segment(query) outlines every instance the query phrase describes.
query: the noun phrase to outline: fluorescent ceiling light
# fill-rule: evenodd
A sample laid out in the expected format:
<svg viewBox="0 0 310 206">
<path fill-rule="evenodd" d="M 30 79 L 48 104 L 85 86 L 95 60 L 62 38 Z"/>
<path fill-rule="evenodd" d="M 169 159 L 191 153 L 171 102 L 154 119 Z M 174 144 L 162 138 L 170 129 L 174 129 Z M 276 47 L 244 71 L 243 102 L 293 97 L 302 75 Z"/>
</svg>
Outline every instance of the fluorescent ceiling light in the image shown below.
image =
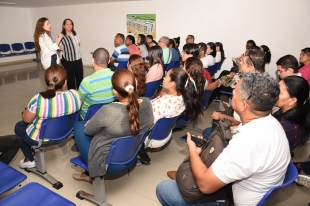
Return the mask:
<svg viewBox="0 0 310 206">
<path fill-rule="evenodd" d="M 0 2 L 0 4 L 9 5 L 15 5 L 15 3 L 7 2 Z"/>
</svg>

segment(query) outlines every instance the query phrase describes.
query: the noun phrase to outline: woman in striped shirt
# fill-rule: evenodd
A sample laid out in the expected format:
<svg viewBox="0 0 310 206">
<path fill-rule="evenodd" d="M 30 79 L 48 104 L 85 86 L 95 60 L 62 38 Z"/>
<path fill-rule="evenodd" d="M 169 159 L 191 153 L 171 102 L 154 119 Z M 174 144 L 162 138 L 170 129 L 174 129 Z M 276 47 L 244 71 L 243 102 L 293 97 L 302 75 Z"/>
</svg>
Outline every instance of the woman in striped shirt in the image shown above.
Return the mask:
<svg viewBox="0 0 310 206">
<path fill-rule="evenodd" d="M 36 94 L 30 101 L 22 114 L 22 121 L 18 122 L 15 126 L 15 134 L 21 138 L 23 142 L 22 141 L 21 149 L 24 155 L 25 155 L 25 159 L 21 160 L 19 164 L 20 168 L 31 168 L 36 166 L 33 155 L 32 154 L 31 145 L 38 145 L 40 134 L 41 127 L 44 119 L 53 118 L 57 117 L 71 114 L 79 111 L 81 103 L 79 93 L 75 90 L 66 90 L 66 82 L 67 77 L 65 69 L 61 66 L 55 65 L 48 68 L 45 73 L 45 81 L 48 87 L 46 91 Z M 46 146 L 56 143 L 53 141 L 49 141 L 45 140 L 41 145 Z"/>
<path fill-rule="evenodd" d="M 70 19 L 65 19 L 63 22 L 62 28 L 62 32 L 60 32 L 64 35 L 60 43 L 61 46 L 63 47 L 61 63 L 66 70 L 67 74 L 67 83 L 68 89 L 78 89 L 83 78 L 83 67 L 81 55 L 80 50 L 80 41 L 79 36 L 75 30 L 74 29 L 74 24 L 72 20 Z"/>
</svg>

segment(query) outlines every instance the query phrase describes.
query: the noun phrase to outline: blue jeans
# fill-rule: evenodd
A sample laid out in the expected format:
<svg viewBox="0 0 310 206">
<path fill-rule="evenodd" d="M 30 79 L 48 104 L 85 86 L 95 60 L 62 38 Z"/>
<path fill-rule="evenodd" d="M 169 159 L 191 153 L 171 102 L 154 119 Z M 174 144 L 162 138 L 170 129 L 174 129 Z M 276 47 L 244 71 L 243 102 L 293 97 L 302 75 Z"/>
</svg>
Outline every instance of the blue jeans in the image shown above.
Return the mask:
<svg viewBox="0 0 310 206">
<path fill-rule="evenodd" d="M 28 123 L 22 122 L 24 121 L 20 121 L 16 123 L 14 130 L 16 135 L 20 137 L 22 140 L 21 149 L 26 159 L 27 159 L 30 161 L 34 161 L 34 158 L 32 154 L 31 146 L 37 146 L 39 142 L 32 139 L 27 135 L 26 130 Z M 65 137 L 64 139 L 55 141 L 51 140 L 51 141 L 42 142 L 42 147 L 45 147 L 50 145 L 54 145 L 59 143 L 66 139 Z"/>
<path fill-rule="evenodd" d="M 85 121 L 77 121 L 74 125 L 73 131 L 74 133 L 75 140 L 81 156 L 85 163 L 87 164 L 88 162 L 88 155 L 90 146 L 92 139 L 92 137 L 88 136 L 84 133 L 84 129 Z"/>
<path fill-rule="evenodd" d="M 57 55 L 55 54 L 54 53 L 51 57 L 51 66 L 57 65 Z"/>
<path fill-rule="evenodd" d="M 210 126 L 209 128 L 207 128 L 204 130 L 203 131 L 202 135 L 204 139 L 209 139 L 209 138 L 213 131 L 212 130 Z"/>
<path fill-rule="evenodd" d="M 222 206 L 226 203 L 222 202 L 218 202 L 200 203 L 190 204 L 185 201 L 182 196 L 177 185 L 177 182 L 174 180 L 167 180 L 160 182 L 157 186 L 156 190 L 156 194 L 160 202 L 163 206 Z"/>
</svg>

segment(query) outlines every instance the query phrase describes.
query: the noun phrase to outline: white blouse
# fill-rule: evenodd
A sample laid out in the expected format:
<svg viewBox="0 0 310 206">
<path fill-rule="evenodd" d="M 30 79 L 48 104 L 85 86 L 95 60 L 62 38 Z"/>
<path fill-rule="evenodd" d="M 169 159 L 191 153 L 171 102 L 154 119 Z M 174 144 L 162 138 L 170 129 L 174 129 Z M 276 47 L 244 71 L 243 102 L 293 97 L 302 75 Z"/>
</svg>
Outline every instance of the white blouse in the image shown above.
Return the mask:
<svg viewBox="0 0 310 206">
<path fill-rule="evenodd" d="M 58 45 L 52 41 L 52 39 L 48 35 L 46 32 L 39 37 L 39 43 L 41 50 L 40 52 L 41 56 L 41 62 L 43 66 L 44 69 L 46 69 L 50 67 L 51 65 L 51 56 L 54 54 L 56 54 L 57 58 L 57 64 L 59 64 L 59 58 L 57 54 L 57 50 L 59 49 Z"/>
</svg>

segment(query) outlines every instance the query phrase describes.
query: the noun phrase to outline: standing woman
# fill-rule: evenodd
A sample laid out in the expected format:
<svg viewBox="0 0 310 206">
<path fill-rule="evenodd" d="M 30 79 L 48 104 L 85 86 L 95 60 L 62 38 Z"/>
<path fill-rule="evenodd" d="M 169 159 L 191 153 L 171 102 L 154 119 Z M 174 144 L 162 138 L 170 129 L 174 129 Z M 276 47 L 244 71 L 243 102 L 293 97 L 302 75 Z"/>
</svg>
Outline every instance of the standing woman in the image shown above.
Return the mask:
<svg viewBox="0 0 310 206">
<path fill-rule="evenodd" d="M 63 48 L 61 63 L 64 67 L 66 69 L 67 75 L 67 81 L 68 89 L 78 89 L 83 78 L 83 67 L 81 55 L 80 50 L 80 41 L 79 36 L 75 30 L 74 29 L 74 24 L 72 20 L 70 19 L 65 19 L 63 22 L 62 28 L 62 32 L 60 32 L 64 35 L 60 43 Z"/>
<path fill-rule="evenodd" d="M 142 58 L 146 58 L 148 55 L 149 46 L 147 42 L 146 43 L 146 39 L 145 35 L 141 34 L 139 34 L 137 38 L 137 42 L 139 49 L 140 49 Z"/>
<path fill-rule="evenodd" d="M 59 64 L 59 58 L 57 54 L 57 50 L 61 50 L 63 49 L 59 44 L 62 38 L 63 38 L 63 34 L 60 33 L 55 43 L 52 41 L 51 36 L 51 27 L 50 23 L 48 19 L 44 17 L 41 17 L 37 22 L 34 35 L 34 39 L 36 51 L 40 52 L 41 56 L 41 62 L 45 70 L 51 66 L 58 64 Z"/>
</svg>

